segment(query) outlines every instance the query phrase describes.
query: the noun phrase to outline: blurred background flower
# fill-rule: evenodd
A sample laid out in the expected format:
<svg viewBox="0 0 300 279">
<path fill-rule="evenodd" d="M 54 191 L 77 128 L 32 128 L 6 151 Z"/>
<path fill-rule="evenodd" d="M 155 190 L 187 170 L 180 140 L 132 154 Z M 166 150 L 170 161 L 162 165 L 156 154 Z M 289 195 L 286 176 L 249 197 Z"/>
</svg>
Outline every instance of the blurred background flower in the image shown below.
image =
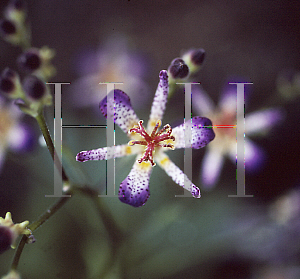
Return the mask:
<svg viewBox="0 0 300 279">
<path fill-rule="evenodd" d="M 16 156 L 21 156 L 17 154 L 27 151 L 32 151 L 34 144 L 34 140 L 35 138 L 33 130 L 30 126 L 22 121 L 21 120 L 24 116 L 17 106 L 10 102 L 6 100 L 0 95 L 0 171 L 5 159 L 7 151 L 9 150 L 14 152 Z"/>
<path fill-rule="evenodd" d="M 218 106 L 214 106 L 213 102 L 208 95 L 200 86 L 194 87 L 193 94 L 193 108 L 196 115 L 204 115 L 210 118 L 212 121 L 216 135 L 216 139 L 208 147 L 202 162 L 201 171 L 201 182 L 204 189 L 212 189 L 218 181 L 224 164 L 224 159 L 228 156 L 234 164 L 236 164 L 237 148 L 237 132 L 236 128 L 237 118 L 237 92 L 236 85 L 226 85 L 221 95 Z M 268 108 L 257 111 L 245 115 L 245 166 L 246 171 L 262 168 L 265 160 L 265 155 L 263 150 L 251 140 L 248 136 L 262 134 L 266 137 L 268 132 L 272 127 L 277 126 L 283 121 L 284 115 L 283 109 L 277 108 Z M 245 91 L 245 98 L 247 102 L 248 97 Z M 244 85 L 247 87 L 252 85 Z M 243 133 L 244 131 L 238 131 Z"/>
<path fill-rule="evenodd" d="M 72 104 L 78 107 L 96 107 L 98 111 L 99 102 L 106 96 L 107 90 L 105 85 L 99 85 L 100 82 L 117 82 L 123 84 L 116 84 L 114 89 L 120 89 L 128 94 L 134 107 L 142 107 L 150 101 L 149 88 L 144 79 L 146 75 L 147 71 L 146 57 L 142 55 L 141 51 L 137 50 L 132 44 L 127 36 L 120 34 L 109 35 L 102 43 L 100 49 L 93 49 L 90 47 L 86 47 L 75 56 L 75 69 L 79 77 L 72 85 L 70 89 L 71 94 L 70 96 Z M 143 102 L 140 101 L 142 98 Z"/>
</svg>

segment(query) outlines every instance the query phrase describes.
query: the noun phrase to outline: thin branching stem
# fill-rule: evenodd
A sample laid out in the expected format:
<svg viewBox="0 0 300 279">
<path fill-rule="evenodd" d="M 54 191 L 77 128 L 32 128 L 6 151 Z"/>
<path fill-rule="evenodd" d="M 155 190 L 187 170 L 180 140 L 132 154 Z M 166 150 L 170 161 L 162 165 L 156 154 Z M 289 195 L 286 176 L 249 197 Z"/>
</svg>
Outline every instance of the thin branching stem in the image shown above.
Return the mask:
<svg viewBox="0 0 300 279">
<path fill-rule="evenodd" d="M 20 241 L 16 250 L 11 267 L 11 270 L 17 270 L 18 265 L 19 263 L 20 257 L 24 247 L 27 240 L 28 239 L 26 235 L 23 235 L 23 236 Z"/>
<path fill-rule="evenodd" d="M 62 169 L 62 177 L 63 181 L 68 181 L 68 178 L 63 168 L 55 150 L 53 142 L 50 135 L 49 130 L 46 123 L 45 119 L 43 115 L 43 114 L 42 110 L 36 117 L 36 119 L 41 130 L 47 146 L 50 153 L 55 164 L 58 169 L 58 170 Z"/>
<path fill-rule="evenodd" d="M 53 215 L 69 200 L 72 195 L 69 194 L 72 192 L 66 192 L 66 195 L 70 195 L 71 196 L 66 197 L 64 196 L 62 197 L 58 200 L 45 212 L 40 216 L 38 220 L 35 221 L 28 226 L 28 229 L 30 229 L 32 233 L 44 223 Z"/>
</svg>

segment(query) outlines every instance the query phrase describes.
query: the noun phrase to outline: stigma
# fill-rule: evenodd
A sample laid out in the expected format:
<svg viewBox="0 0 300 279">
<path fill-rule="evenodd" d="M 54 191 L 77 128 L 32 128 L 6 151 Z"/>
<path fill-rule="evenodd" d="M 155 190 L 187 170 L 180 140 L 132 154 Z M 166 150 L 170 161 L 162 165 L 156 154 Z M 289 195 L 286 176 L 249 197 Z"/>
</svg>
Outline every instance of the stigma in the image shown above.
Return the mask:
<svg viewBox="0 0 300 279">
<path fill-rule="evenodd" d="M 158 129 L 161 125 L 161 120 L 158 120 L 153 130 L 150 135 L 147 133 L 142 124 L 143 120 L 138 121 L 138 125 L 129 130 L 130 133 L 134 133 L 139 134 L 144 139 L 142 140 L 133 140 L 129 141 L 128 145 L 131 146 L 138 144 L 147 146 L 146 147 L 143 155 L 138 161 L 139 163 L 150 161 L 150 162 L 154 167 L 155 165 L 153 158 L 153 152 L 155 152 L 155 148 L 158 147 L 167 147 L 173 149 L 174 149 L 174 145 L 170 143 L 162 143 L 167 140 L 171 140 L 175 141 L 175 137 L 171 136 L 172 130 L 171 126 L 168 124 L 163 127 L 159 132 Z"/>
</svg>

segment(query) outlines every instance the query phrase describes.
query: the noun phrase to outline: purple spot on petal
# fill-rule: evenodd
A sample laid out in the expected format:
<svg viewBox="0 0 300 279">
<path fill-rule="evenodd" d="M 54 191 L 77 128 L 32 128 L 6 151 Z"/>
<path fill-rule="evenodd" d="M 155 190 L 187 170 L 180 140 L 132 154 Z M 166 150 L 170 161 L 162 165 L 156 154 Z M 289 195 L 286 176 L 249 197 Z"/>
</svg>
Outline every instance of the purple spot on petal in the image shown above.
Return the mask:
<svg viewBox="0 0 300 279">
<path fill-rule="evenodd" d="M 123 105 L 123 107 L 128 107 L 132 108 L 129 96 L 124 92 L 122 90 L 116 89 L 114 91 L 114 99 L 116 106 Z M 99 107 L 104 117 L 107 117 L 107 96 L 100 102 Z M 108 94 L 112 94 L 112 90 L 111 92 Z"/>
<path fill-rule="evenodd" d="M 201 148 L 205 146 L 216 137 L 212 127 L 212 123 L 210 119 L 203 117 L 193 117 L 192 122 L 192 147 L 196 149 L 197 149 Z"/>
<path fill-rule="evenodd" d="M 129 184 L 131 184 L 130 179 L 127 177 L 121 184 L 119 190 L 119 198 L 121 202 L 128 204 L 134 207 L 139 207 L 145 204 L 149 197 L 150 197 L 150 193 L 148 187 L 147 188 L 139 189 L 139 186 L 133 186 L 133 184 L 130 188 Z"/>
</svg>

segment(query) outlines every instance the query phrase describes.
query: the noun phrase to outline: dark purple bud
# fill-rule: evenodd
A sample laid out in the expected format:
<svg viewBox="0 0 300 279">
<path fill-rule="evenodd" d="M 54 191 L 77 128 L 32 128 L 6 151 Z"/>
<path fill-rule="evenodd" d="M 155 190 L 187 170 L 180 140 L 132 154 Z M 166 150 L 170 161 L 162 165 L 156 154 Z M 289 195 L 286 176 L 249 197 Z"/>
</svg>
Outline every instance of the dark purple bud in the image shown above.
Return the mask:
<svg viewBox="0 0 300 279">
<path fill-rule="evenodd" d="M 188 76 L 189 72 L 189 68 L 188 67 L 185 63 L 181 58 L 175 58 L 171 63 L 171 64 L 168 69 L 169 73 L 171 74 L 174 79 L 178 79 L 178 78 L 182 79 Z"/>
<path fill-rule="evenodd" d="M 25 70 L 26 71 L 31 72 L 36 70 L 40 67 L 42 62 L 40 57 L 38 51 L 33 50 L 29 50 L 20 55 L 17 61 L 21 68 Z"/>
<path fill-rule="evenodd" d="M 38 100 L 42 98 L 46 92 L 46 87 L 45 82 L 44 82 L 35 76 L 33 75 L 26 77 L 23 82 L 23 88 L 26 95 L 35 100 Z"/>
<path fill-rule="evenodd" d="M 26 7 L 26 3 L 24 1 L 20 0 L 12 0 L 9 2 L 9 6 L 16 9 L 21 10 L 25 9 Z"/>
<path fill-rule="evenodd" d="M 4 226 L 0 226 L 0 254 L 1 254 L 7 250 L 11 248 L 10 247 L 12 243 L 12 236 L 11 232 L 8 228 Z"/>
<path fill-rule="evenodd" d="M 205 50 L 203 49 L 195 49 L 191 54 L 191 59 L 194 64 L 199 65 L 199 66 L 203 64 L 205 57 Z"/>
<path fill-rule="evenodd" d="M 4 93 L 9 94 L 13 92 L 15 88 L 14 80 L 17 76 L 16 72 L 8 68 L 6 68 L 3 72 L 0 77 L 0 91 Z"/>
<path fill-rule="evenodd" d="M 15 24 L 12 21 L 8 20 L 1 20 L 0 25 L 0 32 L 3 36 L 7 36 L 10 35 L 15 34 L 17 29 L 16 28 Z"/>
</svg>

